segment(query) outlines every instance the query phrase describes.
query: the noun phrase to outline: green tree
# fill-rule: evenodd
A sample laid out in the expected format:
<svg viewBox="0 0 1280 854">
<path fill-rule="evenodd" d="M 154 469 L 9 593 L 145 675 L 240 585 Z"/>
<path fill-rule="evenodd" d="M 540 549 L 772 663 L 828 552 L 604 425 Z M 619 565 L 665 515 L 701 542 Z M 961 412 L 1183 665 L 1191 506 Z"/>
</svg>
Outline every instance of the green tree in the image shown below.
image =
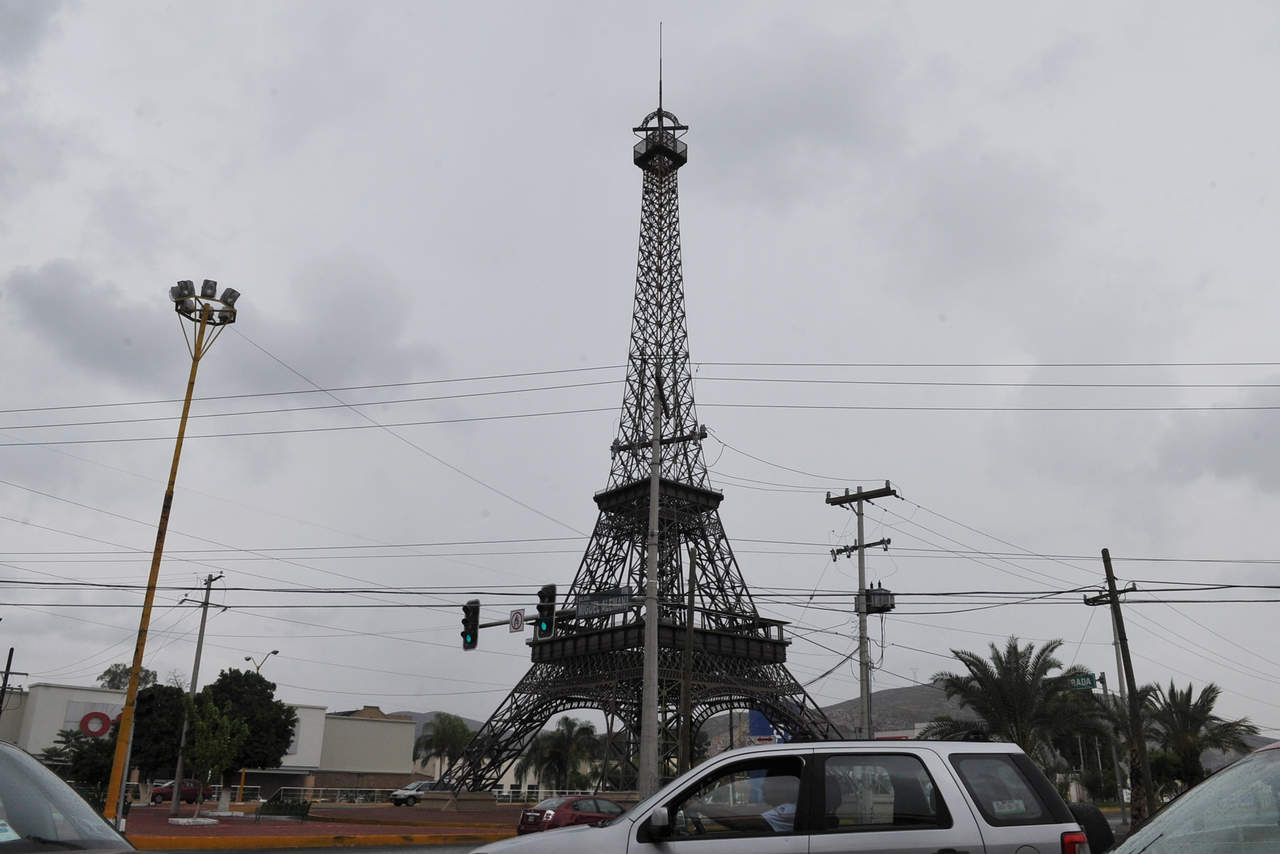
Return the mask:
<svg viewBox="0 0 1280 854">
<path fill-rule="evenodd" d="M 250 727 L 234 713 L 226 703 L 220 705 L 213 697 L 203 692 L 193 701 L 186 697 L 193 732 L 193 741 L 190 752 L 190 759 L 195 778 L 204 781 L 212 776 L 218 779 L 225 793 L 227 789 L 225 777 L 227 772 L 242 766 L 237 761 L 250 737 Z M 174 780 L 174 798 L 180 797 L 181 782 Z M 202 798 L 196 798 L 195 816 L 199 815 Z"/>
<path fill-rule="evenodd" d="M 220 709 L 226 709 L 233 719 L 245 724 L 249 733 L 241 744 L 229 768 L 273 768 L 278 766 L 285 755 L 292 740 L 297 718 L 296 712 L 291 706 L 274 698 L 275 684 L 253 671 L 232 669 L 223 670 L 216 680 L 203 688 L 199 695 L 207 697 Z"/>
<path fill-rule="evenodd" d="M 474 733 L 462 718 L 449 713 L 439 712 L 434 719 L 425 723 L 421 733 L 415 740 L 413 748 L 413 760 L 425 762 L 433 758 L 439 757 L 449 766 L 463 754 Z"/>
<path fill-rule="evenodd" d="M 1025 752 L 1039 757 L 1043 765 L 1051 764 L 1053 739 L 1064 732 L 1094 731 L 1098 722 L 1095 709 L 1070 687 L 1071 677 L 1088 673 L 1083 667 L 1073 666 L 1051 676 L 1063 666 L 1053 655 L 1063 642 L 1058 640 L 1047 642 L 1037 650 L 1033 642 L 1023 646 L 1016 637 L 1010 637 L 1002 650 L 990 644 L 990 660 L 972 652 L 952 650 L 953 655 L 967 668 L 965 673 L 940 672 L 933 677 L 950 699 L 956 699 L 977 718 L 967 720 L 941 716 L 922 731 L 922 738 L 957 738 L 976 730 L 995 738 L 1018 744 Z"/>
<path fill-rule="evenodd" d="M 183 716 L 185 691 L 173 686 L 156 684 L 138 692 L 135 709 L 134 731 L 131 759 L 133 765 L 138 768 L 142 780 L 149 781 L 158 776 L 171 776 L 175 766 Z"/>
<path fill-rule="evenodd" d="M 540 783 L 549 782 L 553 788 L 563 790 L 585 782 L 584 767 L 589 769 L 590 761 L 597 756 L 600 745 L 593 725 L 565 715 L 560 719 L 553 730 L 540 733 L 532 740 L 515 767 L 514 772 L 517 778 L 522 780 L 531 772 Z"/>
<path fill-rule="evenodd" d="M 127 690 L 131 669 L 131 664 L 125 663 L 116 663 L 109 666 L 98 678 L 99 687 L 115 690 Z M 144 667 L 139 670 L 138 688 L 140 689 L 151 686 L 157 682 L 157 675 L 155 671 Z"/>
<path fill-rule="evenodd" d="M 1191 683 L 1182 691 L 1171 681 L 1167 691 L 1160 686 L 1147 694 L 1146 707 L 1149 722 L 1148 737 L 1159 744 L 1172 777 L 1181 784 L 1181 788 L 1189 788 L 1205 778 L 1206 774 L 1200 755 L 1207 749 L 1246 751 L 1245 735 L 1257 735 L 1259 729 L 1246 718 L 1227 720 L 1212 713 L 1221 693 L 1220 688 L 1211 682 L 1194 695 Z"/>
</svg>

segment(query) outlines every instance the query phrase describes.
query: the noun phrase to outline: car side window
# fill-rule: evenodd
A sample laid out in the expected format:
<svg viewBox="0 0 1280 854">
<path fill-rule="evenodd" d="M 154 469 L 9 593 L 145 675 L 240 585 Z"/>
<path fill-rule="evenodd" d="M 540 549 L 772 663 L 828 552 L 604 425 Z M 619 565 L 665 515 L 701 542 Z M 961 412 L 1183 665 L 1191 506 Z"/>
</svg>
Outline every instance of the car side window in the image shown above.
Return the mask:
<svg viewBox="0 0 1280 854">
<path fill-rule="evenodd" d="M 598 811 L 608 815 L 619 815 L 623 813 L 622 807 L 609 801 L 597 800 Z"/>
<path fill-rule="evenodd" d="M 951 761 L 986 821 L 994 826 L 1045 823 L 1054 820 L 1031 784 L 1025 777 L 1010 756 L 1005 754 L 956 754 L 951 757 Z"/>
<path fill-rule="evenodd" d="M 672 827 L 671 840 L 706 838 L 735 838 L 796 833 L 795 820 L 798 813 L 803 760 L 795 756 L 752 758 L 720 768 L 706 776 L 668 805 Z"/>
<path fill-rule="evenodd" d="M 589 813 L 597 813 L 596 803 L 594 799 L 580 799 L 572 804 L 572 809 L 578 812 Z"/>
<path fill-rule="evenodd" d="M 823 818 L 817 832 L 837 832 L 944 828 L 952 826 L 951 818 L 931 776 L 919 758 L 908 754 L 865 753 L 827 756 L 823 766 Z"/>
</svg>

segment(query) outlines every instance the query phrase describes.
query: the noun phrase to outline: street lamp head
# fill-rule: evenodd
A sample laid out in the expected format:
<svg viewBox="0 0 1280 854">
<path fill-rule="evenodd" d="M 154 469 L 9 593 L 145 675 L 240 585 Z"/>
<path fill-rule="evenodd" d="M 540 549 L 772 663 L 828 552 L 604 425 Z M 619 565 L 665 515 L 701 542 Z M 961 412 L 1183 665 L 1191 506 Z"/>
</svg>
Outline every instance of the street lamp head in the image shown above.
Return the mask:
<svg viewBox="0 0 1280 854">
<path fill-rule="evenodd" d="M 217 295 L 217 281 L 205 279 L 202 284 L 201 291 L 201 295 L 202 299 L 214 299 Z"/>
<path fill-rule="evenodd" d="M 276 655 L 274 654 L 279 654 L 279 650 L 272 650 L 269 654 Z"/>
<path fill-rule="evenodd" d="M 239 292 L 231 288 L 224 288 L 220 301 L 228 308 L 234 308 L 235 303 L 240 295 Z"/>
<path fill-rule="evenodd" d="M 252 660 L 251 656 L 245 656 L 243 660 L 248 662 L 252 661 Z"/>
</svg>

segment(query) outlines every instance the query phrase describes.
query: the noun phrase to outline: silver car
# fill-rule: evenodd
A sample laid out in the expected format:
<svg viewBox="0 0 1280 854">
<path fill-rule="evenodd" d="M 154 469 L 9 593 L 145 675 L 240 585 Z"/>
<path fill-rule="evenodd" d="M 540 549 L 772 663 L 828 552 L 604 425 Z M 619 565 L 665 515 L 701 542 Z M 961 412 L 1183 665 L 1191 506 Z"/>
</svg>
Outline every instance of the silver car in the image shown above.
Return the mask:
<svg viewBox="0 0 1280 854">
<path fill-rule="evenodd" d="M 552 834 L 534 834 L 483 846 L 478 852 L 545 852 L 595 854 L 824 854 L 828 852 L 875 852 L 879 854 L 1089 854 L 1087 839 L 1056 790 L 1016 745 L 962 742 L 865 741 L 769 745 L 722 753 L 679 778 L 620 817 L 602 825 L 570 827 Z"/>
</svg>

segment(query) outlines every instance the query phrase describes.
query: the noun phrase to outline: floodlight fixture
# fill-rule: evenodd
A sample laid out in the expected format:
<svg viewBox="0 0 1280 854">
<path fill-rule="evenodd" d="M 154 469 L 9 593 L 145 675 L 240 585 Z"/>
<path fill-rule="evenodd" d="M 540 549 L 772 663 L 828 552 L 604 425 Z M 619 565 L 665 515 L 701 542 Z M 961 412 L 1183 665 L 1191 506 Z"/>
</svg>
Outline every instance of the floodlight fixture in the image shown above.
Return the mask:
<svg viewBox="0 0 1280 854">
<path fill-rule="evenodd" d="M 239 292 L 231 288 L 225 288 L 219 298 L 217 280 L 204 279 L 197 295 L 193 280 L 179 280 L 176 285 L 170 288 L 169 295 L 175 306 L 175 310 L 181 317 L 197 325 L 201 324 L 218 327 L 234 323 L 236 319 L 235 303 L 240 296 Z"/>
</svg>

